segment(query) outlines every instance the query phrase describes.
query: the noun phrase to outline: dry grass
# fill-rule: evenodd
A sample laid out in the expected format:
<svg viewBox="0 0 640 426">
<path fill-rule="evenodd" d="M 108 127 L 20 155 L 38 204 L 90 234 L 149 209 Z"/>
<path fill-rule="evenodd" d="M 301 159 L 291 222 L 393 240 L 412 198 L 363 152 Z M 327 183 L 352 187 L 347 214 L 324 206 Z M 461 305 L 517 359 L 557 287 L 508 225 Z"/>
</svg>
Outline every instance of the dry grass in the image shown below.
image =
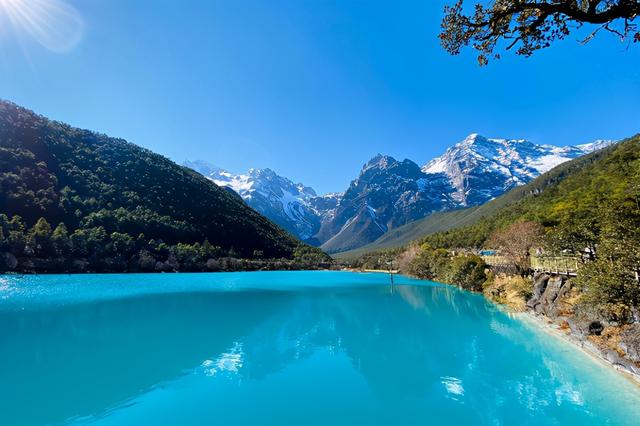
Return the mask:
<svg viewBox="0 0 640 426">
<path fill-rule="evenodd" d="M 597 346 L 602 349 L 608 349 L 613 350 L 619 354 L 622 358 L 626 355 L 624 351 L 620 348 L 621 336 L 624 326 L 609 326 L 604 329 L 602 333 L 598 336 L 594 335 L 588 336 L 588 339 Z"/>
<path fill-rule="evenodd" d="M 490 278 L 484 286 L 483 293 L 490 299 L 507 306 L 514 311 L 526 311 L 526 302 L 531 294 L 532 288 L 532 284 L 530 280 L 517 276 L 512 276 L 503 274 L 499 274 Z"/>
</svg>

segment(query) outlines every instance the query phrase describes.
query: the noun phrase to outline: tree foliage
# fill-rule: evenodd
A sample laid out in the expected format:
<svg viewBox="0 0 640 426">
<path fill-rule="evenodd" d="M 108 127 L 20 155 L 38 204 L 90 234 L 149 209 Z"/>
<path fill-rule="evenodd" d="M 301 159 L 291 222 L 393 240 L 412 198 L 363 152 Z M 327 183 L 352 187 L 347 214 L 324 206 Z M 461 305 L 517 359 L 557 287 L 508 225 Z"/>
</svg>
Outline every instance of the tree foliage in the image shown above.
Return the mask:
<svg viewBox="0 0 640 426">
<path fill-rule="evenodd" d="M 472 10 L 465 10 L 464 0 L 458 0 L 453 5 L 445 7 L 445 15 L 442 22 L 441 44 L 451 54 L 458 54 L 463 47 L 470 46 L 479 52 L 478 60 L 481 65 L 487 64 L 490 58 L 499 58 L 498 48 L 501 42 L 507 50 L 517 47 L 516 53 L 528 57 L 538 50 L 549 47 L 553 42 L 566 38 L 571 32 L 585 24 L 592 24 L 596 28 L 583 40 L 584 44 L 591 39 L 600 31 L 611 32 L 623 40 L 640 41 L 636 20 L 640 12 L 640 1 L 636 0 L 498 0 L 475 4 Z"/>
<path fill-rule="evenodd" d="M 593 252 L 593 257 L 583 265 L 576 281 L 583 291 L 584 295 L 581 300 L 582 309 L 595 310 L 597 315 L 608 321 L 632 322 L 640 305 L 640 210 L 631 203 L 627 206 L 613 205 L 601 211 L 602 218 L 600 223 L 596 246 L 597 250 Z"/>
<path fill-rule="evenodd" d="M 123 141 L 49 120 L 8 102 L 0 102 L 0 250 L 18 259 L 18 270 L 96 270 L 105 271 L 136 270 L 204 270 L 209 259 L 223 258 L 274 259 L 292 259 L 301 245 L 296 239 L 247 206 L 241 199 L 220 188 L 200 175 L 152 152 Z M 316 253 L 316 257 L 328 262 L 328 256 Z"/>
<path fill-rule="evenodd" d="M 581 290 L 580 309 L 610 321 L 624 321 L 639 313 L 640 301 L 640 137 L 636 136 L 604 150 L 573 161 L 558 168 L 571 172 L 563 173 L 553 170 L 541 176 L 529 184 L 514 190 L 524 195 L 473 225 L 431 235 L 424 238 L 421 243 L 440 248 L 473 250 L 485 247 L 496 247 L 526 264 L 526 252 L 536 245 L 544 227 L 545 234 L 542 244 L 547 255 L 574 255 L 582 260 L 577 281 Z M 512 196 L 508 192 L 504 197 Z"/>
<path fill-rule="evenodd" d="M 484 283 L 487 279 L 485 272 L 486 265 L 482 259 L 478 256 L 470 254 L 456 254 L 444 249 L 435 249 L 427 244 L 421 246 L 419 251 L 409 265 L 409 272 L 418 278 L 439 281 L 457 286 L 467 290 L 476 291 L 480 291 Z"/>
</svg>

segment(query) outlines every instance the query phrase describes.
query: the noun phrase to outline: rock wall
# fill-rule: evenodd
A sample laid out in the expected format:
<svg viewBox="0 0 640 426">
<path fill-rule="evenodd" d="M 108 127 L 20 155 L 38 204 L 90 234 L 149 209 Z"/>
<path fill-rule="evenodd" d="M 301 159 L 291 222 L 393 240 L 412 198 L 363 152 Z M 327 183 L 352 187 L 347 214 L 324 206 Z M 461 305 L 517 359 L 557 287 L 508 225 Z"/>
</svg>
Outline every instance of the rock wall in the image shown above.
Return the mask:
<svg viewBox="0 0 640 426">
<path fill-rule="evenodd" d="M 533 278 L 533 294 L 526 303 L 527 310 L 554 324 L 560 329 L 566 331 L 570 338 L 582 347 L 605 360 L 618 368 L 631 373 L 640 379 L 640 323 L 628 324 L 615 324 L 607 323 L 597 318 L 589 318 L 575 313 L 572 297 L 572 281 L 563 276 L 543 274 L 535 274 Z"/>
<path fill-rule="evenodd" d="M 571 310 L 571 306 L 567 302 L 566 297 L 572 288 L 571 281 L 561 276 L 552 276 L 545 274 L 536 274 L 533 279 L 533 296 L 527 301 L 526 306 L 535 312 L 546 316 L 552 319 L 555 319 Z"/>
</svg>

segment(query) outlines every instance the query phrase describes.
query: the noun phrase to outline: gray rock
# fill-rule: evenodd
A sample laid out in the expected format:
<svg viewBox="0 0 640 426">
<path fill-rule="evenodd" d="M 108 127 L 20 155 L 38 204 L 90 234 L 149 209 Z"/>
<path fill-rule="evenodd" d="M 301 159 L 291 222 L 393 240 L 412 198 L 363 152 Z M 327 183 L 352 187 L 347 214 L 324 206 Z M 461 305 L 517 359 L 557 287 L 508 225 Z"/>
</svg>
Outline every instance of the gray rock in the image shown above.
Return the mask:
<svg viewBox="0 0 640 426">
<path fill-rule="evenodd" d="M 589 334 L 588 331 L 588 322 L 573 317 L 566 319 L 573 336 L 575 336 L 579 341 L 584 341 Z"/>
<path fill-rule="evenodd" d="M 613 350 L 609 349 L 602 352 L 602 353 L 605 359 L 613 364 L 620 364 L 620 356 Z"/>
<path fill-rule="evenodd" d="M 551 276 L 544 274 L 536 274 L 533 278 L 533 295 L 527 303 L 527 307 L 536 313 L 552 320 L 557 324 L 566 321 L 571 331 L 571 335 L 578 345 L 592 353 L 597 354 L 605 360 L 618 368 L 640 376 L 640 322 L 625 326 L 621 334 L 621 338 L 618 346 L 624 353 L 600 347 L 588 339 L 589 336 L 600 336 L 606 326 L 617 325 L 609 323 L 588 312 L 580 312 L 567 316 L 563 316 L 567 304 L 565 300 L 572 286 L 571 281 L 560 276 Z M 639 314 L 635 311 L 634 318 Z"/>
<path fill-rule="evenodd" d="M 625 352 L 627 358 L 632 361 L 636 363 L 640 363 L 640 324 L 636 323 L 629 326 L 625 329 L 621 335 L 621 340 L 619 345 L 621 349 Z"/>
<path fill-rule="evenodd" d="M 547 286 L 550 276 L 545 274 L 536 274 L 533 278 L 534 281 L 533 286 L 533 293 L 526 306 L 533 309 L 538 305 L 543 294 Z"/>
<path fill-rule="evenodd" d="M 552 319 L 558 318 L 561 314 L 565 306 L 563 299 L 571 289 L 571 282 L 561 276 L 549 276 L 545 274 L 534 275 L 533 295 L 527 303 L 527 306 L 538 314 L 542 314 Z"/>
</svg>

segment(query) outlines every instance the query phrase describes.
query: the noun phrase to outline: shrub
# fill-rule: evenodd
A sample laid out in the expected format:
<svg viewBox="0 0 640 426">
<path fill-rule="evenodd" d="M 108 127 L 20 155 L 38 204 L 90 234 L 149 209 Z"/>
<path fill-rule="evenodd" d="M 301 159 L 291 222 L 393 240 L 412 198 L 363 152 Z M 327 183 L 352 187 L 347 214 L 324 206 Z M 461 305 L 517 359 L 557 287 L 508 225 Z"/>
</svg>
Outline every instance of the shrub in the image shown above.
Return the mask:
<svg viewBox="0 0 640 426">
<path fill-rule="evenodd" d="M 466 290 L 475 291 L 482 291 L 483 284 L 487 279 L 485 272 L 486 264 L 480 257 L 473 255 L 462 255 L 453 257 L 447 266 L 443 278 L 445 282 L 456 285 Z"/>
</svg>

